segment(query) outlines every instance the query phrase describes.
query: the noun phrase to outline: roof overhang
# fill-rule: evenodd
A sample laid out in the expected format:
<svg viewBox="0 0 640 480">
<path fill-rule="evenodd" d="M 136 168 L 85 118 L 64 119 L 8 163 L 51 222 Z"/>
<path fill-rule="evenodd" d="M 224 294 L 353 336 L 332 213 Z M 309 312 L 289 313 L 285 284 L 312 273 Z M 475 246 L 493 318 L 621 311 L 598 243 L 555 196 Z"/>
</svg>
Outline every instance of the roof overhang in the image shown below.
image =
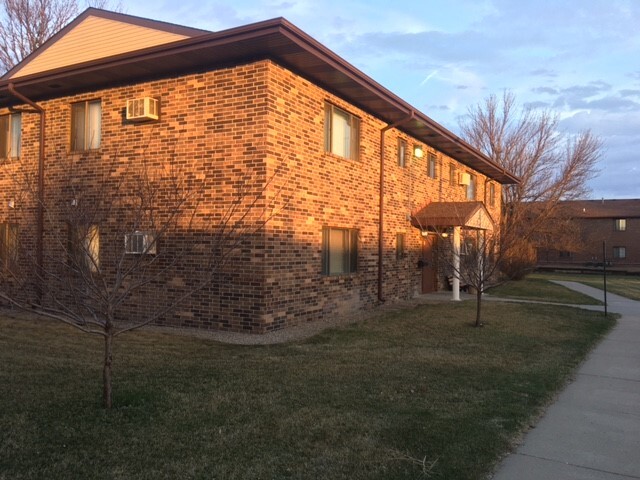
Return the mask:
<svg viewBox="0 0 640 480">
<path fill-rule="evenodd" d="M 493 231 L 495 226 L 494 221 L 483 203 L 477 202 L 434 202 L 430 203 L 416 212 L 411 217 L 412 226 L 424 231 L 429 230 L 441 231 L 447 228 L 454 227 L 461 227 L 469 229 Z"/>
<path fill-rule="evenodd" d="M 0 80 L 0 107 L 12 106 L 21 102 L 10 95 L 7 87 L 11 82 L 19 92 L 32 100 L 37 101 L 115 86 L 132 84 L 137 82 L 220 68 L 267 59 L 272 60 L 390 124 L 403 120 L 413 113 L 413 118 L 399 127 L 408 134 L 502 184 L 518 183 L 519 179 L 448 130 L 395 95 L 286 20 L 278 18 L 223 31 L 200 35 L 196 37 L 81 64 L 26 76 Z"/>
</svg>

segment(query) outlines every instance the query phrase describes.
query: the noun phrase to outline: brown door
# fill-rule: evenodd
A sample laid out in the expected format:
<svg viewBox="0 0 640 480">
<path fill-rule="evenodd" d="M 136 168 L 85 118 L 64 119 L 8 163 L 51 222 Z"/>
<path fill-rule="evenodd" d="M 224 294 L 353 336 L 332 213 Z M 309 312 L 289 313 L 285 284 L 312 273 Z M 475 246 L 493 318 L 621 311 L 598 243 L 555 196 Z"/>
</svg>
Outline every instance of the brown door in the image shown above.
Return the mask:
<svg viewBox="0 0 640 480">
<path fill-rule="evenodd" d="M 436 291 L 436 272 L 435 251 L 436 235 L 431 235 L 422 238 L 422 256 L 421 260 L 422 270 L 422 293 L 428 293 Z"/>
</svg>

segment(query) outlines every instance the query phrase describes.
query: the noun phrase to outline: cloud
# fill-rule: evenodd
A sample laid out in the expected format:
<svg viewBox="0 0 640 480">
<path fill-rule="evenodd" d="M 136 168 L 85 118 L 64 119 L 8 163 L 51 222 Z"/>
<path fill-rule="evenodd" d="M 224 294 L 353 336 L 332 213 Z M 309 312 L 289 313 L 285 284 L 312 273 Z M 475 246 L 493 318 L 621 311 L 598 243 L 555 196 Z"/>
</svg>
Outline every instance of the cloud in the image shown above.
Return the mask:
<svg viewBox="0 0 640 480">
<path fill-rule="evenodd" d="M 536 101 L 532 102 L 526 102 L 523 104 L 525 107 L 534 109 L 541 108 L 547 108 L 551 105 L 548 102 Z"/>
<path fill-rule="evenodd" d="M 640 111 L 640 102 L 636 102 L 628 99 L 614 96 L 609 96 L 592 100 L 587 100 L 574 96 L 559 96 L 553 104 L 553 107 L 558 109 L 579 110 L 598 110 L 608 112 L 635 112 Z"/>
<path fill-rule="evenodd" d="M 538 76 L 554 78 L 558 76 L 557 72 L 552 70 L 541 68 L 529 72 L 529 75 L 534 76 Z"/>
<path fill-rule="evenodd" d="M 624 89 L 619 91 L 619 94 L 624 97 L 633 96 L 640 96 L 640 89 Z"/>
<path fill-rule="evenodd" d="M 536 87 L 531 89 L 532 92 L 537 93 L 553 95 L 557 95 L 559 93 L 557 89 L 549 87 Z"/>
<path fill-rule="evenodd" d="M 577 85 L 570 87 L 561 89 L 560 91 L 565 94 L 568 95 L 585 98 L 594 96 L 611 89 L 611 85 L 604 82 L 597 81 L 591 82 L 587 85 Z"/>
</svg>

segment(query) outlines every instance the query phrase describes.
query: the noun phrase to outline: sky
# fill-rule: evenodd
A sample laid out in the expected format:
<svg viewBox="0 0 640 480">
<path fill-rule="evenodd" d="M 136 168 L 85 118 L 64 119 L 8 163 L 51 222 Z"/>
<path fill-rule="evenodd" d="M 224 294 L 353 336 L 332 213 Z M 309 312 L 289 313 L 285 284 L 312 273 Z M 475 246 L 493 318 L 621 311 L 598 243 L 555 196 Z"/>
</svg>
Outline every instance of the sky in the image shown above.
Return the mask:
<svg viewBox="0 0 640 480">
<path fill-rule="evenodd" d="M 146 0 L 127 3 L 123 0 L 123 13 L 216 31 L 277 17 L 285 18 L 416 108 L 455 133 L 459 133 L 459 122 L 471 108 L 493 94 L 500 96 L 506 90 L 513 92 L 519 104 L 552 111 L 559 115 L 561 132 L 571 135 L 588 129 L 601 138 L 604 146 L 596 177 L 590 182 L 591 198 L 640 198 L 640 0 L 395 0 L 179 0 Z"/>
</svg>

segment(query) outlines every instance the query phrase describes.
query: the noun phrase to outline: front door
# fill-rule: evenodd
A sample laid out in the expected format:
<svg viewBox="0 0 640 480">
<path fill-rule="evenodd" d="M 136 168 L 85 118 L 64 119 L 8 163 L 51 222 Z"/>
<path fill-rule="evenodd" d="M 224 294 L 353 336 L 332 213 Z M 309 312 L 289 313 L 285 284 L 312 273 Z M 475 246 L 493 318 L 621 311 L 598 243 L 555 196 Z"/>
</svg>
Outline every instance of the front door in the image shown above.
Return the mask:
<svg viewBox="0 0 640 480">
<path fill-rule="evenodd" d="M 435 253 L 436 235 L 430 235 L 422 238 L 422 256 L 421 260 L 422 270 L 422 293 L 428 293 L 436 291 L 437 284 L 436 283 L 436 270 Z"/>
</svg>

